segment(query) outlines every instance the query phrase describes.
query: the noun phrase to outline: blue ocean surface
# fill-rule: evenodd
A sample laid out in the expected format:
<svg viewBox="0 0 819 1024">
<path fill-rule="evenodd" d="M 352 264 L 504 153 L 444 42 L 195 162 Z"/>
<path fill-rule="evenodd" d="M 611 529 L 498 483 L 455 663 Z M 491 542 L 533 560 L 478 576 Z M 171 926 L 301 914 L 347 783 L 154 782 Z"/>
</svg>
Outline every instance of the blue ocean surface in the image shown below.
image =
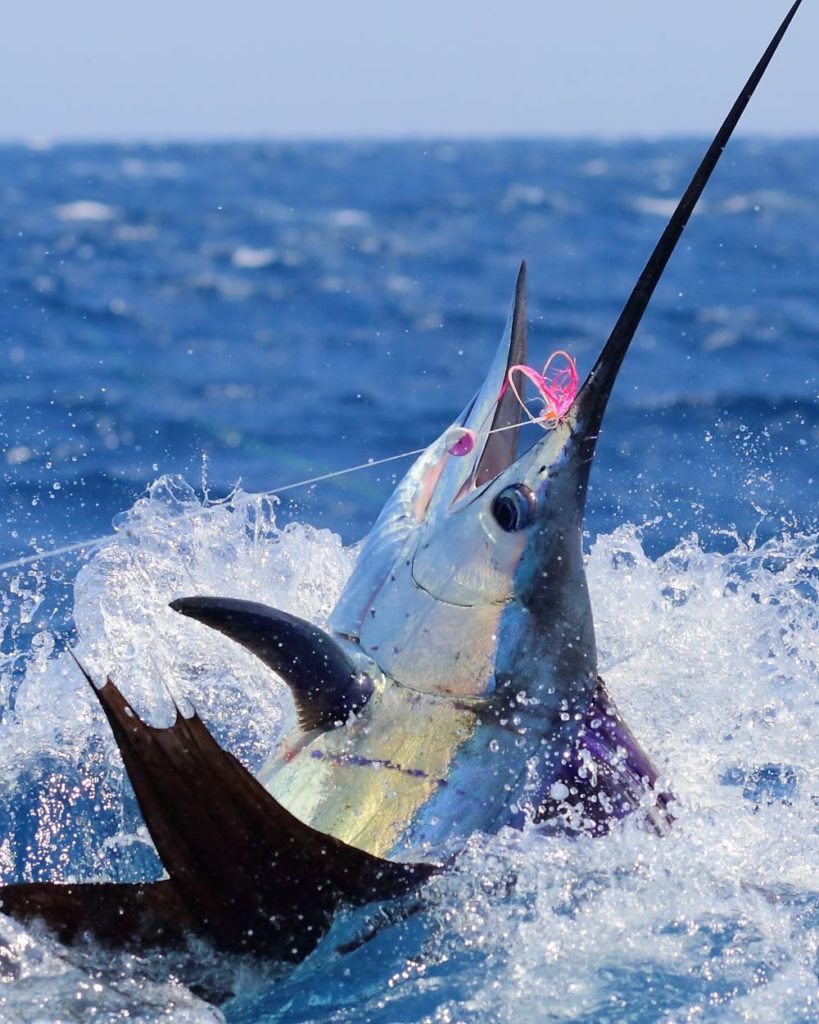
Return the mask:
<svg viewBox="0 0 819 1024">
<path fill-rule="evenodd" d="M 425 447 L 458 414 L 483 378 L 505 322 L 520 259 L 529 262 L 530 362 L 541 366 L 554 349 L 570 351 L 582 376 L 589 370 L 706 144 L 701 140 L 581 141 L 9 146 L 0 148 L 0 421 L 1 499 L 0 877 L 5 881 L 157 877 L 160 868 L 106 725 L 64 648 L 79 640 L 94 673 L 111 675 L 150 721 L 168 721 L 174 698 L 193 703 L 224 745 L 258 768 L 292 713 L 286 693 L 258 663 L 165 609 L 172 596 L 208 591 L 260 599 L 322 622 L 345 582 L 361 539 L 411 459 L 395 460 L 275 493 L 300 482 Z M 424 888 L 425 909 L 345 956 L 336 949 L 367 928 L 373 908 L 347 913 L 301 966 L 225 960 L 200 947 L 174 960 L 65 949 L 45 932 L 0 918 L 0 1019 L 280 1022 L 500 1022 L 819 1021 L 819 522 L 819 140 L 732 141 L 668 267 L 627 357 L 606 417 L 591 481 L 586 540 L 601 669 L 621 711 L 678 794 L 677 825 L 661 840 L 627 823 L 604 839 L 573 841 L 526 832 L 474 837 L 447 872 Z M 54 549 L 114 534 L 106 543 L 52 556 Z M 218 1011 L 200 995 L 221 992 Z"/>
</svg>

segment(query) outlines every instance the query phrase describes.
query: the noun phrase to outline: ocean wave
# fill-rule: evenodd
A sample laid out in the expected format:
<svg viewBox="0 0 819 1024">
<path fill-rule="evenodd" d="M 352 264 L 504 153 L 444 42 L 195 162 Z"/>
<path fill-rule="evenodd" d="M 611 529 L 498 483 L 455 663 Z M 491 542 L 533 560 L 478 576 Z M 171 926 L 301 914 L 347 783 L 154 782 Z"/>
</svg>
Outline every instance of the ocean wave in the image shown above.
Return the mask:
<svg viewBox="0 0 819 1024">
<path fill-rule="evenodd" d="M 113 220 L 117 218 L 118 212 L 115 207 L 98 201 L 83 199 L 61 204 L 54 209 L 58 219 L 65 221 L 75 221 L 104 222 Z"/>
<path fill-rule="evenodd" d="M 0 726 L 0 867 L 5 878 L 149 876 L 159 868 L 107 729 L 64 646 L 76 642 L 97 676 L 109 671 L 153 721 L 168 721 L 174 699 L 195 704 L 225 745 L 255 767 L 292 713 L 286 692 L 238 650 L 166 610 L 167 599 L 194 588 L 255 596 L 322 621 L 355 557 L 342 542 L 363 534 L 406 464 L 335 479 L 280 505 L 238 490 L 226 501 L 203 501 L 201 494 L 286 484 L 423 445 L 451 420 L 478 385 L 502 330 L 519 260 L 529 262 L 532 363 L 568 344 L 582 372 L 592 365 L 700 148 L 693 142 L 563 142 L 163 145 L 2 147 L 0 266 L 6 290 L 1 382 L 4 560 L 110 532 L 111 515 L 127 507 L 113 542 L 92 557 L 86 551 L 3 570 Z M 425 909 L 392 926 L 372 908 L 347 914 L 307 962 L 281 976 L 272 964 L 251 972 L 203 952 L 198 961 L 238 994 L 226 1011 L 233 1020 L 500 1020 L 813 1019 L 817 946 L 815 703 L 816 598 L 815 485 L 819 478 L 816 376 L 819 143 L 737 139 L 667 270 L 612 398 L 591 481 L 589 569 L 603 671 L 632 725 L 667 772 L 681 800 L 673 836 L 658 842 L 627 826 L 596 844 L 565 844 L 531 833 L 477 837 L 427 891 Z M 204 1012 L 185 989 L 154 989 L 156 961 L 119 961 L 91 949 L 90 961 L 16 925 L 3 933 L 4 1014 L 70 1018 L 72 991 L 115 1017 L 112 988 L 127 992 L 132 1017 L 156 1018 L 156 995 L 180 1014 Z M 356 953 L 337 957 L 334 947 L 366 933 L 374 917 L 381 931 Z M 206 466 L 199 494 L 161 472 L 196 473 Z M 128 989 L 118 970 L 151 982 Z"/>
<path fill-rule="evenodd" d="M 783 533 L 759 545 L 732 534 L 724 552 L 708 551 L 693 534 L 656 560 L 646 555 L 647 526 L 625 525 L 595 542 L 587 562 L 603 675 L 624 716 L 659 764 L 678 798 L 672 835 L 660 841 L 628 823 L 606 839 L 570 842 L 529 832 L 473 837 L 450 869 L 424 889 L 426 910 L 406 924 L 383 922 L 365 951 L 338 958 L 339 936 L 368 927 L 368 909 L 343 917 L 306 963 L 288 972 L 230 968 L 228 1018 L 251 1019 L 264 1011 L 283 1021 L 305 1020 L 298 995 L 309 985 L 322 995 L 309 1020 L 409 1019 L 442 1021 L 457 1010 L 502 1021 L 589 1017 L 627 1006 L 691 1017 L 719 1004 L 723 1012 L 798 1022 L 814 996 L 819 896 L 817 713 L 814 691 L 819 627 L 819 536 Z M 277 524 L 275 502 L 236 491 L 227 501 L 203 501 L 180 479 L 161 479 L 117 524 L 117 539 L 88 559 L 73 588 L 78 653 L 96 677 L 112 676 L 147 718 L 167 722 L 173 699 L 184 708 L 192 701 L 221 741 L 253 767 L 265 756 L 291 711 L 286 692 L 257 661 L 216 634 L 173 614 L 166 603 L 179 594 L 209 592 L 257 598 L 323 623 L 350 571 L 355 553 L 327 531 Z M 148 865 L 149 846 L 124 785 L 112 742 L 84 682 L 45 626 L 17 669 L 15 709 L 3 727 L 6 739 L 0 770 L 6 823 L 0 859 L 5 880 L 43 874 L 111 876 L 113 852 L 118 873 Z M 107 1011 L 120 963 L 90 972 L 84 957 L 4 921 L 17 964 L 4 989 L 9 1006 L 47 1005 L 67 1013 L 78 989 L 89 983 L 88 1003 Z M 157 984 L 142 980 L 126 987 L 133 1011 L 149 1019 Z M 182 988 L 167 997 L 193 1020 L 206 1011 Z M 50 958 L 71 966 L 60 972 L 44 970 L 34 998 L 24 978 Z M 105 779 L 104 809 L 70 795 L 73 787 L 99 794 Z M 36 832 L 22 830 L 15 804 L 40 823 Z M 10 605 L 30 599 L 30 583 L 10 590 Z M 218 972 L 221 959 L 202 953 L 200 970 Z"/>
</svg>

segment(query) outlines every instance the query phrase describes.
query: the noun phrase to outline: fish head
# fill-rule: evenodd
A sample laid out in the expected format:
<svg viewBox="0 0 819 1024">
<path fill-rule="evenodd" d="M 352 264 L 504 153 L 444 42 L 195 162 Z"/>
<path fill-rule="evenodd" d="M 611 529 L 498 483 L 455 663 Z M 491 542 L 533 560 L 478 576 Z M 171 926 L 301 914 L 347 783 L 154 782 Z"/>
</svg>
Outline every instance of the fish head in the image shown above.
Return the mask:
<svg viewBox="0 0 819 1024">
<path fill-rule="evenodd" d="M 390 678 L 421 691 L 471 697 L 487 696 L 501 677 L 525 678 L 524 660 L 533 661 L 535 651 L 553 650 L 552 661 L 568 643 L 582 652 L 583 678 L 596 670 L 593 630 L 583 561 L 581 539 L 589 473 L 605 406 L 623 355 L 608 347 L 574 399 L 524 453 L 517 453 L 523 406 L 507 382 L 510 369 L 526 362 L 525 264 L 521 268 L 506 330 L 483 386 L 458 420 L 422 453 L 387 503 L 364 545 L 353 573 L 329 622 L 333 632 Z M 468 437 L 472 449 L 463 454 L 457 438 Z"/>
</svg>

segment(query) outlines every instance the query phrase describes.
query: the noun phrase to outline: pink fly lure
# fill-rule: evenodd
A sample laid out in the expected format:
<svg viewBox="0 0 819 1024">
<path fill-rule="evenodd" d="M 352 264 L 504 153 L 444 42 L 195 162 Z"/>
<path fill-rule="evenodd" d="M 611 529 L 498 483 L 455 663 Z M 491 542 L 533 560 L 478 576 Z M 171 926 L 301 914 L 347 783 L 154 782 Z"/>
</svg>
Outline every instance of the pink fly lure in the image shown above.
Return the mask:
<svg viewBox="0 0 819 1024">
<path fill-rule="evenodd" d="M 576 365 L 572 357 L 562 349 L 551 354 L 541 372 L 522 363 L 509 368 L 495 405 L 500 401 L 508 388 L 510 388 L 530 422 L 546 429 L 553 429 L 567 413 L 578 391 L 579 381 Z M 452 443 L 447 450 L 454 456 L 463 457 L 473 450 L 477 433 L 466 428 L 457 428 L 451 435 Z M 542 403 L 541 410 L 534 414 L 527 404 L 515 379 L 515 374 L 521 375 L 535 386 L 537 393 L 536 399 Z M 488 434 L 511 427 L 502 427 L 486 433 Z"/>
</svg>

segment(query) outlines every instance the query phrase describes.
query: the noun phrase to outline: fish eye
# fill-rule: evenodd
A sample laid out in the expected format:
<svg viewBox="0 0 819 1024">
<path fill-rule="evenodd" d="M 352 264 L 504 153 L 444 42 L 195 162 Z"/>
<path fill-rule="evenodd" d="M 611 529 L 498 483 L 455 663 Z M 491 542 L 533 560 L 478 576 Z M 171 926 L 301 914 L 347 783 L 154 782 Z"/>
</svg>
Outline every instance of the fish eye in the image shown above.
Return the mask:
<svg viewBox="0 0 819 1024">
<path fill-rule="evenodd" d="M 515 532 L 525 528 L 533 521 L 537 505 L 536 496 L 530 488 L 522 484 L 517 484 L 503 490 L 495 499 L 492 506 L 492 513 L 499 526 L 506 532 Z"/>
</svg>

